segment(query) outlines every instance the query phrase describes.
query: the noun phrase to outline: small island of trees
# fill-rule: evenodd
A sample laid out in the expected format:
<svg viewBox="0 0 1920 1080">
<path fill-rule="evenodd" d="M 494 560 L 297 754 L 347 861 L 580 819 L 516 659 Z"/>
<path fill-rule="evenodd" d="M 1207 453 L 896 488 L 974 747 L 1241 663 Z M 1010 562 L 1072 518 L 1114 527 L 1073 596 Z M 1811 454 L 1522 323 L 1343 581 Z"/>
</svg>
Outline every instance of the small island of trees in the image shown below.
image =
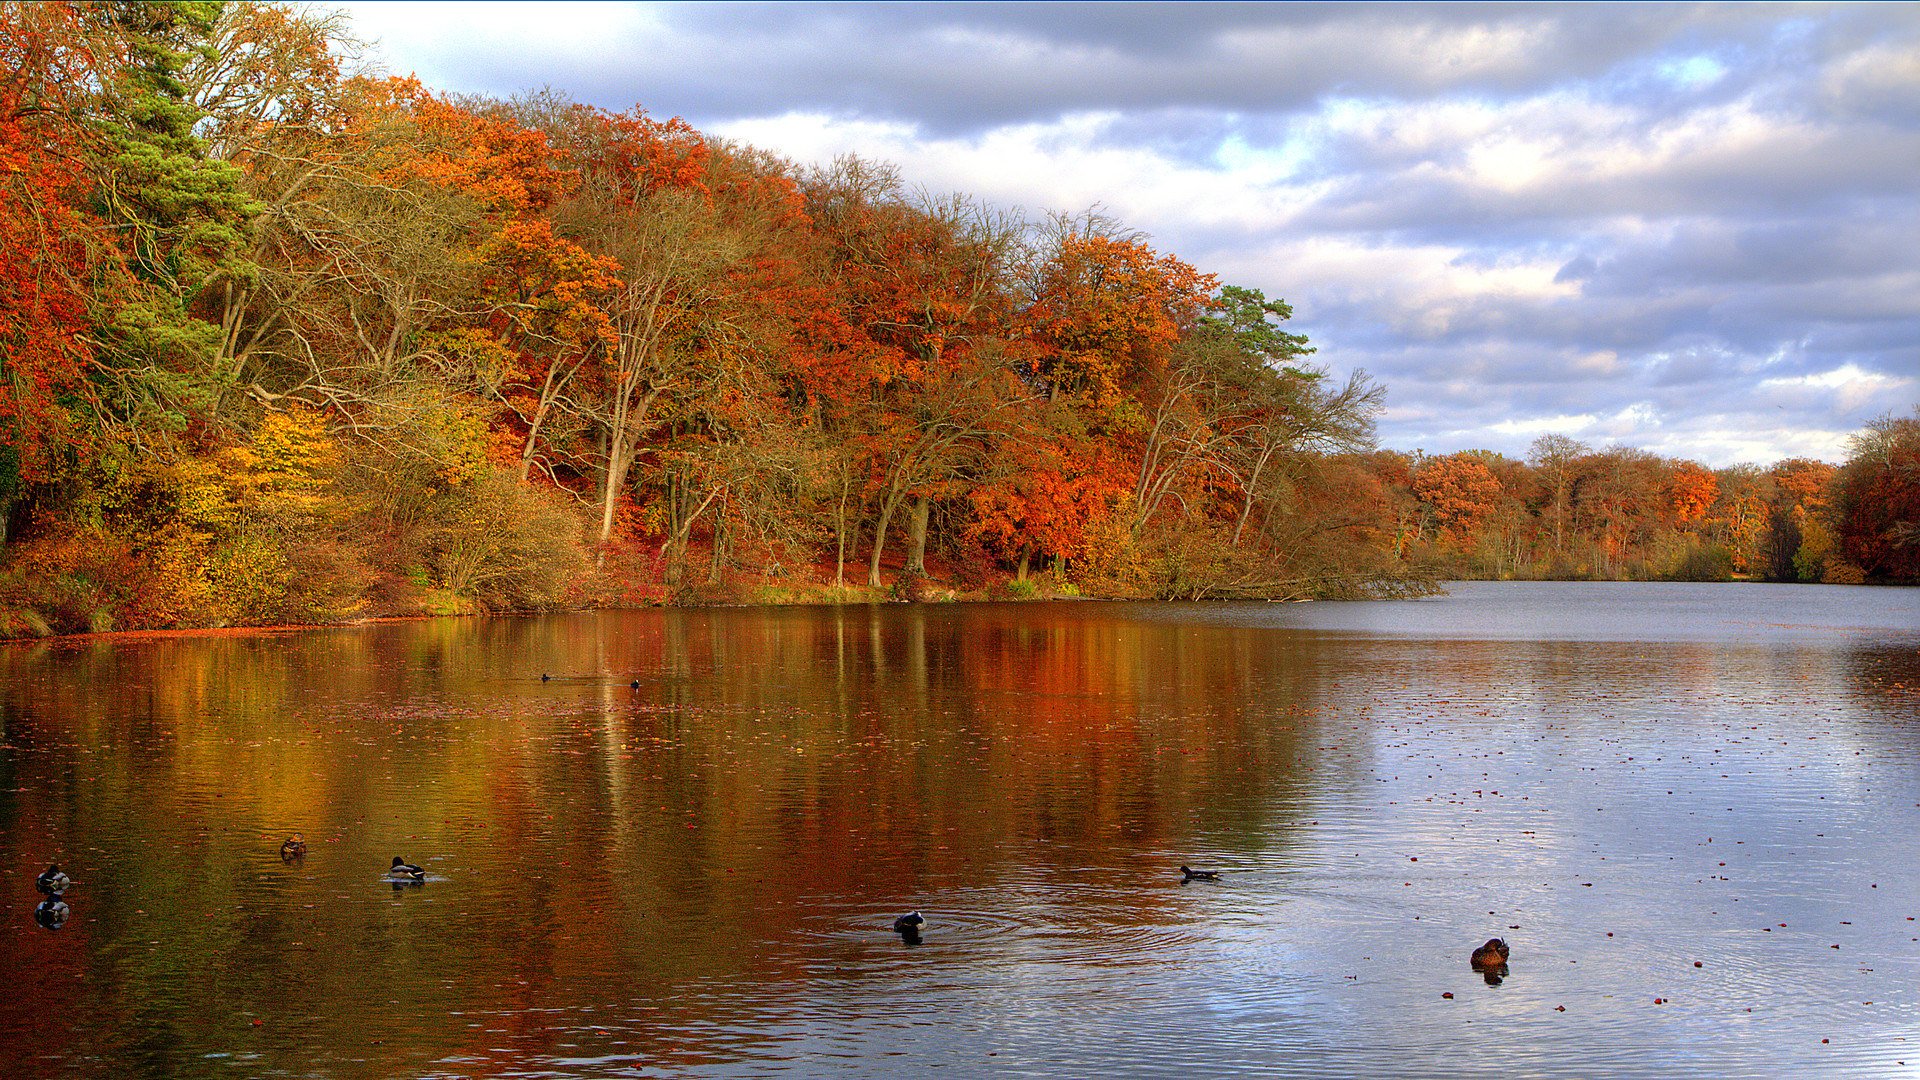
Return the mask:
<svg viewBox="0 0 1920 1080">
<path fill-rule="evenodd" d="M 616 114 L 545 91 L 503 100 L 468 98 L 347 70 L 357 47 L 341 14 L 245 0 L 233 3 L 0 3 L 0 525 L 0 635 L 346 621 L 372 617 L 670 602 L 761 602 L 1065 595 L 1275 599 L 1419 595 L 1445 577 L 1920 580 L 1920 413 L 1871 425 L 1843 467 L 1800 460 L 1719 470 L 1549 435 L 1521 463 L 1486 451 L 1431 458 L 1376 449 L 1372 422 L 1386 390 L 1359 371 L 1340 378 L 1315 365 L 1286 303 L 1204 273 L 1099 212 L 1023 218 L 967 198 L 915 191 L 888 165 L 852 158 L 810 169 L 636 110 Z"/>
</svg>

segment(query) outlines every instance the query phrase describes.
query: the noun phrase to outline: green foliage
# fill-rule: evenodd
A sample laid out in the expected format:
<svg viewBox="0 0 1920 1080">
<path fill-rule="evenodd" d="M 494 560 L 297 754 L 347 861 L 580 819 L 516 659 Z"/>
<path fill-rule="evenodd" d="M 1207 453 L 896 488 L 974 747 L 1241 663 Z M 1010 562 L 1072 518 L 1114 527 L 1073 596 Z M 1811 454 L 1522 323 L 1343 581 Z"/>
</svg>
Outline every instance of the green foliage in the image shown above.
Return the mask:
<svg viewBox="0 0 1920 1080">
<path fill-rule="evenodd" d="M 95 211 L 119 242 L 128 277 L 99 294 L 103 372 L 110 376 L 108 395 L 123 417 L 162 432 L 178 432 L 208 406 L 215 388 L 210 379 L 223 338 L 221 327 L 198 318 L 194 310 L 204 292 L 221 282 L 249 279 L 253 271 L 243 258 L 257 206 L 244 195 L 240 173 L 232 163 L 210 160 L 194 129 L 202 115 L 188 100 L 182 73 L 191 64 L 216 59 L 209 41 L 221 5 L 209 2 L 115 0 L 89 9 L 126 43 L 129 62 L 96 122 L 102 146 Z"/>
<path fill-rule="evenodd" d="M 1209 314 L 1201 318 L 1202 326 L 1233 341 L 1248 354 L 1259 358 L 1262 363 L 1288 369 L 1291 373 L 1310 379 L 1320 379 L 1320 373 L 1300 371 L 1291 367 L 1293 361 L 1317 351 L 1307 346 L 1307 336 L 1284 333 L 1279 326 L 1291 318 L 1292 308 L 1282 300 L 1268 301 L 1260 290 L 1226 285 L 1208 305 Z"/>
<path fill-rule="evenodd" d="M 285 548 L 270 535 L 259 533 L 239 533 L 208 552 L 206 572 L 210 596 L 214 602 L 208 605 L 205 616 L 216 625 L 258 625 L 276 622 L 290 615 L 297 617 L 305 612 L 288 610 L 289 587 L 293 574 Z"/>
<path fill-rule="evenodd" d="M 1799 519 L 1801 541 L 1792 557 L 1792 566 L 1799 581 L 1806 582 L 1819 582 L 1823 579 L 1830 564 L 1835 561 L 1838 549 L 1837 537 L 1832 529 L 1816 518 L 1811 518 L 1798 508 L 1794 512 Z"/>
<path fill-rule="evenodd" d="M 1699 582 L 1724 582 L 1733 580 L 1733 554 L 1727 547 L 1715 545 L 1705 545 L 1691 548 L 1679 562 L 1668 576 L 1668 580 Z"/>
</svg>

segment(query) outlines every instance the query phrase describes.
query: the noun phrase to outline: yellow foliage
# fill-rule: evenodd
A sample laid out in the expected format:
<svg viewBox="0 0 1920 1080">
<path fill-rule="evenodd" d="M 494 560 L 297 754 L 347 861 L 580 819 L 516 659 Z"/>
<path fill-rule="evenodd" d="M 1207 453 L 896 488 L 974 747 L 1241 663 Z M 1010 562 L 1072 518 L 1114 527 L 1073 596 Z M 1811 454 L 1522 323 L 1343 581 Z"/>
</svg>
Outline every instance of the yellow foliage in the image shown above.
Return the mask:
<svg viewBox="0 0 1920 1080">
<path fill-rule="evenodd" d="M 127 612 L 129 628 L 152 628 L 192 624 L 201 621 L 211 590 L 205 563 L 208 535 L 181 521 L 174 521 L 162 527 L 151 539 L 147 552 L 147 569 L 136 610 Z"/>
<path fill-rule="evenodd" d="M 1120 500 L 1115 513 L 1091 518 L 1084 525 L 1078 550 L 1072 554 L 1075 578 L 1082 583 L 1109 591 L 1131 589 L 1144 579 L 1144 569 L 1137 540 L 1131 527 L 1131 498 Z"/>
<path fill-rule="evenodd" d="M 341 462 L 340 451 L 327 430 L 324 417 L 310 409 L 295 405 L 283 411 L 267 414 L 246 446 L 230 448 L 224 455 L 228 483 L 243 500 L 277 502 L 302 510 L 317 510 L 323 503 Z"/>
<path fill-rule="evenodd" d="M 287 595 L 290 573 L 284 552 L 267 537 L 243 533 L 231 537 L 210 554 L 206 574 L 211 589 L 218 596 L 217 611 L 220 621 L 234 623 L 265 621 L 279 609 Z"/>
<path fill-rule="evenodd" d="M 486 474 L 490 468 L 489 453 L 493 443 L 487 420 L 470 409 L 444 411 L 437 415 L 437 434 L 441 450 L 437 476 L 449 486 L 467 486 Z"/>
</svg>

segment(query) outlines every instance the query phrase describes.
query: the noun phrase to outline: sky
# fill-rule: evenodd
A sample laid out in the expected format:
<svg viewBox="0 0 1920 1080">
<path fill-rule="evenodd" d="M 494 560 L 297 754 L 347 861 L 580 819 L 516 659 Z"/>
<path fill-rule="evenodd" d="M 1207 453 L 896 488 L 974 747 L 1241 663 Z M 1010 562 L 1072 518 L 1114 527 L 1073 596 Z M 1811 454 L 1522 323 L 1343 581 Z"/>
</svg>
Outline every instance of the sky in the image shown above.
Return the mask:
<svg viewBox="0 0 1920 1080">
<path fill-rule="evenodd" d="M 1541 434 L 1566 435 L 1598 449 L 1617 444 L 1718 467 L 1808 457 L 1838 462 L 1867 421 L 1920 408 L 1920 4 L 1639 4 L 461 3 L 340 3 L 373 64 L 444 91 L 504 97 L 545 87 L 608 110 L 639 109 L 814 166 L 846 153 L 895 164 L 910 185 L 1040 217 L 1097 208 L 1198 269 L 1289 303 L 1319 365 L 1339 380 L 1358 368 L 1388 389 L 1377 433 L 1383 448 L 1441 454 L 1480 448 L 1523 460 Z"/>
</svg>

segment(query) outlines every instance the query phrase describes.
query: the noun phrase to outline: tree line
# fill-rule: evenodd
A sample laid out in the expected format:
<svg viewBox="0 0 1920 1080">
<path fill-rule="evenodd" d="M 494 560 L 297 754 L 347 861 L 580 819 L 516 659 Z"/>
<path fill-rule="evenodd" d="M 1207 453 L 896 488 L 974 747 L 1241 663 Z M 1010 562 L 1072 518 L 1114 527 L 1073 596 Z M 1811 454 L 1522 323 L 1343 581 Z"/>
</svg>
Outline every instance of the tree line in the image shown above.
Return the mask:
<svg viewBox="0 0 1920 1080">
<path fill-rule="evenodd" d="M 1395 595 L 1431 589 L 1435 573 L 1473 565 L 1483 538 L 1508 566 L 1617 576 L 1654 564 L 1628 553 L 1641 534 L 1588 545 L 1594 496 L 1569 474 L 1554 483 L 1551 545 L 1491 538 L 1506 504 L 1483 516 L 1441 487 L 1442 464 L 1376 453 L 1372 425 L 1385 390 L 1358 371 L 1341 380 L 1312 364 L 1307 338 L 1284 331 L 1289 305 L 1207 275 L 1100 212 L 1023 217 L 967 198 L 912 189 L 890 165 L 850 157 L 813 169 L 634 110 L 612 113 L 545 90 L 503 100 L 452 95 L 352 69 L 358 47 L 342 14 L 259 2 L 8 2 L 0 10 L 0 455 L 0 620 L 8 633 L 326 621 L 381 615 L 668 601 L 1057 592 L 1166 597 Z M 1522 484 L 1508 494 L 1533 515 L 1538 493 Z M 1618 485 L 1653 482 L 1623 465 Z"/>
<path fill-rule="evenodd" d="M 1920 581 L 1920 408 L 1910 417 L 1882 416 L 1851 438 L 1849 459 L 1840 466 L 1798 457 L 1765 468 L 1746 463 L 1716 470 L 1621 445 L 1597 449 L 1561 434 L 1537 438 L 1523 462 L 1487 450 L 1432 457 L 1380 451 L 1370 456 L 1370 475 L 1395 519 L 1396 543 L 1403 554 L 1455 578 L 1649 580 L 1756 580 L 1850 584 Z"/>
</svg>

